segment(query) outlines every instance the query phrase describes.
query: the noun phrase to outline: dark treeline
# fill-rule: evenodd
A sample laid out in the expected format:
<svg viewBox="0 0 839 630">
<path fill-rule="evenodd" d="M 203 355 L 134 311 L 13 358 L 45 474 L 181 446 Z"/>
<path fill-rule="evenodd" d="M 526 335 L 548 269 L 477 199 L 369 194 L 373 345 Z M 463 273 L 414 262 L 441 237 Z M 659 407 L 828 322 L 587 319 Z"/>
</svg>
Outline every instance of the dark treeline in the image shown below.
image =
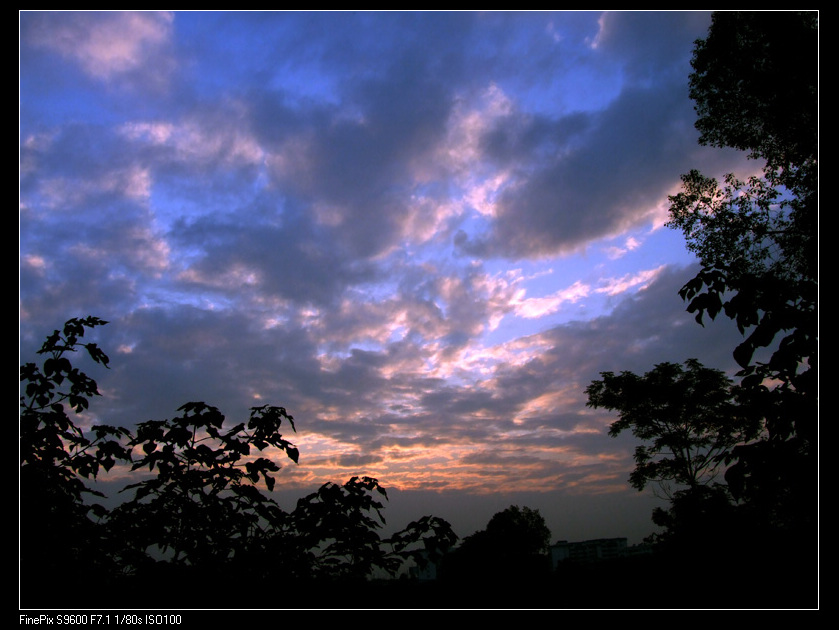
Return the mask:
<svg viewBox="0 0 839 630">
<path fill-rule="evenodd" d="M 200 608 L 271 607 L 278 584 L 295 595 L 289 602 L 293 607 L 331 583 L 358 584 L 375 575 L 395 576 L 407 565 L 436 561 L 457 539 L 448 522 L 427 515 L 386 539 L 379 535 L 387 492 L 373 477 L 354 477 L 342 485 L 328 483 L 298 501 L 295 509 L 287 513 L 271 497 L 280 454 L 296 463 L 299 450 L 279 431 L 294 428 L 294 419 L 283 407 L 252 407 L 248 421 L 231 425 L 217 409 L 202 402 L 185 403 L 175 419 L 140 423 L 135 430 L 101 425 L 82 431 L 68 414 L 85 410 L 98 391 L 96 381 L 73 366 L 67 355 L 84 349 L 95 363 L 108 366 L 109 358 L 95 343 L 83 341 L 85 330 L 108 323 L 94 317 L 70 320 L 48 337 L 40 351 L 44 362 L 22 365 L 20 502 L 21 602 L 22 607 L 133 606 Z M 102 495 L 84 483 L 117 466 L 127 466 L 138 480 L 123 488 L 126 500 L 109 510 L 88 498 Z M 377 607 L 376 602 L 359 593 L 358 605 Z M 237 596 L 240 588 L 269 599 Z M 269 493 L 256 487 L 263 482 Z"/>
<path fill-rule="evenodd" d="M 69 356 L 83 349 L 95 363 L 107 367 L 109 358 L 96 344 L 84 341 L 85 330 L 107 323 L 95 317 L 71 320 L 48 337 L 40 351 L 43 361 L 21 366 L 20 459 L 20 603 L 23 608 L 721 608 L 810 608 L 818 606 L 818 14 L 813 12 L 715 12 L 707 38 L 696 41 L 689 84 L 702 144 L 743 150 L 763 167 L 762 175 L 742 181 L 729 174 L 722 185 L 694 170 L 683 176 L 683 191 L 670 198 L 670 227 L 682 231 L 702 270 L 679 291 L 695 321 L 723 316 L 739 328 L 743 341 L 731 351 L 741 370 L 732 378 L 693 359 L 656 365 L 644 374 L 605 372 L 587 387 L 588 405 L 617 412 L 610 435 L 629 431 L 639 442 L 629 483 L 640 491 L 653 486 L 667 501 L 651 515 L 660 530 L 647 541 L 652 553 L 593 562 L 550 562 L 550 533 L 537 511 L 513 506 L 491 518 L 486 528 L 460 541 L 446 521 L 427 515 L 386 539 L 379 535 L 387 493 L 377 479 L 357 476 L 342 484 L 328 483 L 284 512 L 270 496 L 282 457 L 297 462 L 298 448 L 283 435 L 295 430 L 293 417 L 281 406 L 251 408 L 248 420 L 232 424 L 215 408 L 199 401 L 185 404 L 174 419 L 143 422 L 133 429 L 98 425 L 82 432 L 70 415 L 85 410 L 98 392 L 96 382 L 71 364 Z M 106 510 L 86 482 L 115 467 L 128 467 L 133 477 L 119 506 Z M 434 579 L 420 579 L 433 568 Z"/>
<path fill-rule="evenodd" d="M 175 419 L 141 423 L 135 430 L 97 425 L 83 433 L 66 413 L 85 409 L 97 391 L 96 381 L 72 366 L 65 354 L 84 349 L 97 363 L 108 365 L 108 358 L 96 344 L 82 342 L 85 329 L 106 323 L 93 317 L 69 321 L 43 343 L 44 362 L 22 366 L 20 559 L 22 608 L 135 608 L 146 609 L 271 608 L 577 608 L 814 607 L 813 555 L 798 531 L 773 530 L 774 536 L 753 527 L 747 530 L 739 509 L 722 491 L 678 494 L 662 523 L 665 533 L 650 537 L 650 554 L 591 562 L 550 560 L 551 533 L 538 511 L 514 506 L 494 515 L 485 528 L 459 542 L 446 521 L 427 515 L 387 539 L 379 535 L 387 492 L 374 478 L 355 477 L 342 485 L 329 483 L 300 500 L 291 512 L 283 511 L 256 482 L 272 490 L 279 465 L 268 454 L 280 452 L 295 462 L 299 452 L 279 431 L 295 422 L 283 407 L 253 407 L 248 421 L 231 427 L 218 410 L 203 403 L 187 403 Z M 126 501 L 109 510 L 94 502 L 98 493 L 83 482 L 117 466 L 129 466 L 139 480 L 125 486 Z"/>
</svg>

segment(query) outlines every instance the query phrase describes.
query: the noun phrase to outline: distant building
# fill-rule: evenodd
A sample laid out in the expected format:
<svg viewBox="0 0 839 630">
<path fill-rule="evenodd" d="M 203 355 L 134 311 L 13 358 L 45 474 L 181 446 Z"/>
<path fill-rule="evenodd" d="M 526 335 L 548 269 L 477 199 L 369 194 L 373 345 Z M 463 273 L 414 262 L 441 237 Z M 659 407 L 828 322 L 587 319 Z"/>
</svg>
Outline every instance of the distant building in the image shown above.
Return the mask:
<svg viewBox="0 0 839 630">
<path fill-rule="evenodd" d="M 565 561 L 584 562 L 584 563 L 630 556 L 642 553 L 649 553 L 650 549 L 646 545 L 628 546 L 626 538 L 603 538 L 577 542 L 559 541 L 551 547 L 551 563 L 554 568 L 559 563 Z"/>
<path fill-rule="evenodd" d="M 428 553 L 424 551 L 421 554 L 423 561 L 420 562 L 409 567 L 409 576 L 420 581 L 432 581 L 438 579 L 438 562 L 430 560 Z"/>
</svg>

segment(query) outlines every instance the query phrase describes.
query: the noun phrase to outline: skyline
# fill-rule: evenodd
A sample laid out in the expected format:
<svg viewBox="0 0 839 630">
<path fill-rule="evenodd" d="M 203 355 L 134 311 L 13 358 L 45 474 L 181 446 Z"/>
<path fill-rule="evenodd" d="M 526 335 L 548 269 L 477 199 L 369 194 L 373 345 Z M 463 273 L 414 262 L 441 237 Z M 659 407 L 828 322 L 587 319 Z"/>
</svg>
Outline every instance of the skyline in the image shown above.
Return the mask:
<svg viewBox="0 0 839 630">
<path fill-rule="evenodd" d="M 514 503 L 541 510 L 555 540 L 626 536 L 633 544 L 655 529 L 649 516 L 656 499 L 629 486 L 634 438 L 606 435 L 614 414 L 585 407 L 585 387 L 603 371 L 649 371 L 656 363 L 694 358 L 733 375 L 737 328 L 725 319 L 699 327 L 676 292 L 697 269 L 681 234 L 666 228 L 667 196 L 680 191 L 680 175 L 695 167 L 712 176 L 759 169 L 737 152 L 699 146 L 687 86 L 693 42 L 707 34 L 711 12 L 270 12 L 20 12 L 20 362 L 31 360 L 45 336 L 69 318 L 91 315 L 110 321 L 92 337 L 110 357 L 110 371 L 82 366 L 101 388 L 83 422 L 123 425 L 172 417 L 184 402 L 203 400 L 233 420 L 245 418 L 252 405 L 282 405 L 295 417 L 300 464 L 284 463 L 274 495 L 286 501 L 328 481 L 341 482 L 356 474 L 376 477 L 388 490 L 387 520 L 397 528 L 427 513 L 447 519 L 461 537 L 483 528 L 492 514 Z"/>
</svg>

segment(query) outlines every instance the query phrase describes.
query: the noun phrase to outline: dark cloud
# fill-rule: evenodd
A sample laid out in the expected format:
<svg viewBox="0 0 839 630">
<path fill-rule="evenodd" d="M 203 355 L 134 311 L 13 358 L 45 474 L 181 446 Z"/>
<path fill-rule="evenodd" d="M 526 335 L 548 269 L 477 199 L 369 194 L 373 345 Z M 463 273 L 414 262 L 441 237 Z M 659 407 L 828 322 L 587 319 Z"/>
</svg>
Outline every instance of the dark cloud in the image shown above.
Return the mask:
<svg viewBox="0 0 839 630">
<path fill-rule="evenodd" d="M 339 457 L 334 464 L 343 468 L 360 469 L 362 470 L 383 460 L 381 457 L 368 455 L 362 455 L 346 454 Z"/>
<path fill-rule="evenodd" d="M 697 133 L 693 127 L 695 113 L 687 96 L 690 50 L 686 43 L 703 35 L 709 16 L 700 14 L 618 12 L 604 15 L 594 55 L 615 61 L 623 70 L 620 89 L 601 111 L 564 113 L 559 117 L 516 111 L 498 120 L 481 139 L 487 156 L 501 167 L 513 167 L 513 184 L 501 193 L 495 217 L 486 233 L 471 236 L 460 231 L 454 243 L 468 253 L 480 256 L 498 256 L 520 259 L 579 251 L 592 241 L 650 222 L 652 212 L 671 192 L 682 173 L 697 166 L 698 159 L 715 173 L 731 169 L 738 159 L 730 153 L 714 152 L 697 157 Z"/>
<path fill-rule="evenodd" d="M 401 61 L 407 66 L 394 65 L 387 76 L 363 81 L 350 96 L 349 111 L 358 110 L 358 115 L 346 119 L 342 114 L 347 108 L 314 111 L 304 119 L 294 113 L 290 119 L 300 124 L 290 125 L 285 121 L 285 108 L 272 99 L 260 98 L 252 106 L 252 129 L 258 138 L 268 137 L 279 152 L 273 176 L 279 189 L 314 207 L 335 238 L 356 257 L 375 257 L 402 240 L 407 206 L 415 187 L 414 172 L 416 165 L 432 159 L 431 154 L 443 135 L 451 103 L 450 93 L 423 64 L 424 60 L 413 55 Z"/>
<path fill-rule="evenodd" d="M 521 170 L 520 183 L 503 193 L 489 235 L 468 246 L 470 251 L 520 258 L 544 256 L 577 250 L 589 242 L 650 221 L 650 213 L 667 194 L 682 173 L 690 168 L 689 158 L 696 143 L 697 134 L 691 128 L 693 112 L 680 90 L 669 84 L 647 88 L 628 88 L 604 111 L 598 114 L 578 115 L 550 126 L 546 120 L 535 122 L 547 132 L 545 144 L 556 147 L 556 151 L 542 151 L 539 142 L 523 140 L 519 142 L 527 151 L 517 159 L 531 166 Z"/>
<path fill-rule="evenodd" d="M 301 304 L 312 304 L 320 306 L 332 304 L 347 288 L 376 278 L 379 274 L 370 264 L 350 256 L 329 232 L 312 223 L 308 217 L 287 212 L 279 213 L 276 221 L 261 222 L 257 214 L 249 214 L 245 208 L 246 221 L 209 219 L 178 223 L 170 234 L 173 241 L 188 250 L 193 249 L 198 252 L 183 280 L 186 285 L 194 285 L 196 290 L 208 290 L 231 296 L 240 294 L 243 288 L 242 279 L 224 276 L 232 269 L 241 269 L 241 273 L 251 277 L 256 292 Z"/>
<path fill-rule="evenodd" d="M 686 64 L 692 50 L 684 44 L 705 36 L 710 19 L 710 13 L 687 11 L 647 12 L 617 11 L 603 14 L 600 20 L 601 29 L 596 41 L 598 51 L 623 64 L 623 70 L 631 81 L 661 81 L 663 75 L 682 80 L 686 75 Z"/>
<path fill-rule="evenodd" d="M 698 165 L 714 172 L 733 163 L 731 154 L 697 149 L 686 85 L 691 42 L 707 28 L 708 14 L 484 13 L 190 13 L 165 14 L 22 14 L 21 46 L 20 308 L 22 361 L 35 352 L 44 336 L 70 317 L 94 315 L 112 322 L 93 336 L 112 358 L 109 371 L 88 365 L 102 392 L 84 419 L 122 425 L 173 416 L 184 402 L 201 399 L 240 421 L 253 405 L 282 404 L 296 417 L 302 464 L 283 470 L 292 486 L 313 485 L 349 470 L 381 475 L 387 486 L 437 491 L 444 504 L 459 486 L 480 504 L 486 518 L 520 498 L 550 497 L 553 522 L 570 523 L 560 510 L 585 494 L 619 494 L 631 466 L 631 442 L 607 438 L 608 415 L 585 408 L 584 388 L 603 371 L 647 371 L 659 362 L 696 358 L 728 370 L 737 332 L 723 320 L 703 329 L 693 322 L 675 292 L 693 274 L 668 251 L 630 260 L 607 260 L 592 243 L 612 235 L 641 242 L 652 236 L 628 229 L 648 228 L 685 170 Z M 542 319 L 519 317 L 521 304 L 564 287 L 541 288 L 531 277 L 569 277 L 578 263 L 566 255 L 585 248 L 595 261 L 564 286 L 661 268 L 653 282 L 600 303 L 596 288 L 585 294 L 588 319 L 572 320 L 563 303 Z M 499 258 L 520 259 L 528 270 L 498 267 Z M 591 517 L 604 506 L 591 502 L 580 509 Z"/>
</svg>

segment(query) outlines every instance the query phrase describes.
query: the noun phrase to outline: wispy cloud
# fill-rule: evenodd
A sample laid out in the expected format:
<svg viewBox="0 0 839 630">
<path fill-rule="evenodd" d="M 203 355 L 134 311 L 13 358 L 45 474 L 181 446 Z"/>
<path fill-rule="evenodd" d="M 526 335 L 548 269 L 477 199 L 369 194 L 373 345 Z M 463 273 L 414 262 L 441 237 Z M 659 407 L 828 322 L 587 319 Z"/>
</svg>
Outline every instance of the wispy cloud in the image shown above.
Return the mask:
<svg viewBox="0 0 839 630">
<path fill-rule="evenodd" d="M 161 50 L 169 46 L 172 38 L 174 15 L 170 12 L 43 12 L 27 15 L 23 23 L 27 28 L 25 32 L 26 43 L 37 48 L 43 48 L 57 53 L 76 64 L 88 75 L 105 81 L 139 71 L 149 71 L 152 64 L 161 61 Z M 158 65 L 156 69 L 158 73 L 167 70 Z"/>
<path fill-rule="evenodd" d="M 732 155 L 697 149 L 686 85 L 691 47 L 710 22 L 705 13 L 230 13 L 22 12 L 21 21 L 20 313 L 22 357 L 39 348 L 41 337 L 69 317 L 92 314 L 112 322 L 97 334 L 113 354 L 114 369 L 98 376 L 104 396 L 91 409 L 97 418 L 128 425 L 153 417 L 170 417 L 184 401 L 206 400 L 235 416 L 255 404 L 284 404 L 298 419 L 301 465 L 284 471 L 290 487 L 302 487 L 356 473 L 378 475 L 391 488 L 504 495 L 514 478 L 532 490 L 596 495 L 625 491 L 632 448 L 605 435 L 608 417 L 585 408 L 584 388 L 602 370 L 647 369 L 656 362 L 699 356 L 726 367 L 727 351 L 711 341 L 726 331 L 693 327 L 676 292 L 686 278 L 684 247 L 677 250 L 657 232 L 667 198 L 696 159 L 713 172 L 731 165 Z"/>
</svg>

